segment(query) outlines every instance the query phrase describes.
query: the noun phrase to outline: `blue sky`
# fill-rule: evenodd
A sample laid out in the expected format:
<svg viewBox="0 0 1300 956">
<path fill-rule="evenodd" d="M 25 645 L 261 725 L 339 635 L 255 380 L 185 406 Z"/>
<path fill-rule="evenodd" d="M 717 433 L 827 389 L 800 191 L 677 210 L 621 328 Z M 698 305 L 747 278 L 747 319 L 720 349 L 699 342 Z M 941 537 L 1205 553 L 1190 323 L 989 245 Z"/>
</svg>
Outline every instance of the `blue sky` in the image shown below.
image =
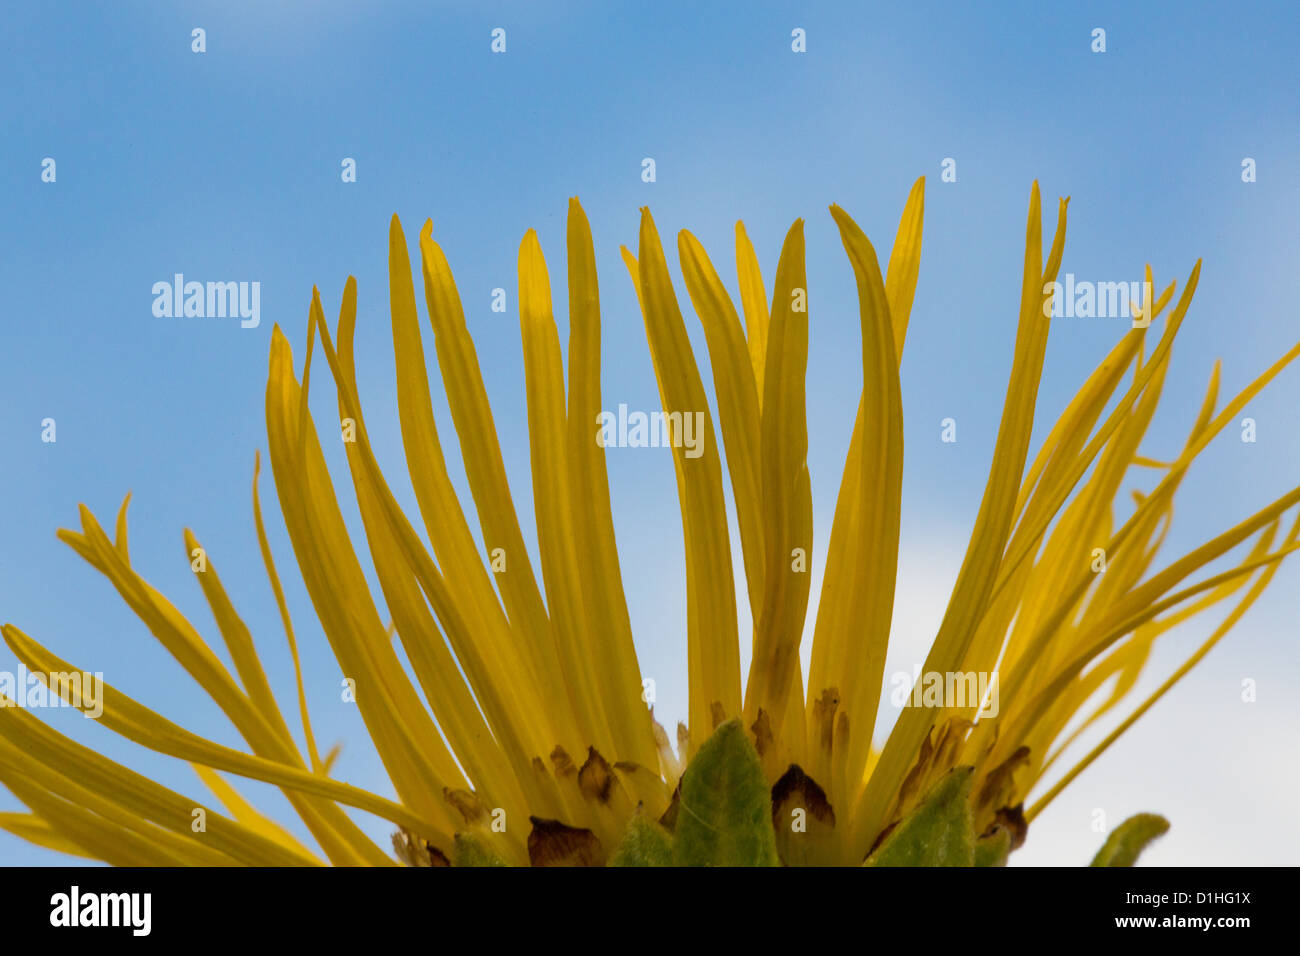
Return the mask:
<svg viewBox="0 0 1300 956">
<path fill-rule="evenodd" d="M 1072 196 L 1064 271 L 1093 281 L 1133 280 L 1150 261 L 1161 287 L 1204 258 L 1204 270 L 1147 451 L 1164 456 L 1182 442 L 1216 356 L 1223 359 L 1224 395 L 1233 395 L 1297 339 L 1300 137 L 1295 4 L 771 3 L 328 3 L 28 4 L 11 6 L 0 73 L 3 329 L 0 333 L 0 489 L 0 617 L 187 727 L 235 745 L 235 734 L 98 575 L 53 536 L 85 503 L 106 523 L 130 489 L 134 563 L 207 633 L 212 621 L 184 558 L 181 528 L 197 532 L 256 637 L 277 691 L 292 701 L 292 669 L 257 551 L 248 502 L 254 450 L 266 447 L 262 403 L 271 323 L 280 323 L 301 355 L 311 285 L 319 284 L 330 316 L 349 273 L 359 281 L 358 367 L 374 439 L 390 475 L 401 474 L 385 278 L 388 218 L 397 211 L 411 238 L 431 216 L 467 307 L 523 525 L 532 528 L 521 348 L 515 303 L 515 256 L 524 230 L 538 229 L 562 309 L 566 197 L 580 195 L 593 227 L 602 289 L 605 406 L 658 407 L 640 316 L 617 247 L 636 243 L 639 206 L 649 205 L 665 238 L 691 228 L 733 289 L 732 225 L 743 217 L 770 284 L 782 236 L 796 217 L 807 219 L 810 337 L 808 401 L 815 520 L 814 591 L 862 378 L 853 277 L 826 205 L 844 205 L 885 255 L 912 181 L 927 176 L 924 255 L 902 373 L 906 435 L 900 630 L 932 634 L 980 501 L 1010 368 L 1029 184 L 1039 179 L 1048 211 L 1059 194 Z M 1176 826 L 1152 861 L 1261 862 L 1294 858 L 1300 824 L 1267 825 L 1295 771 L 1281 765 L 1300 715 L 1295 635 L 1297 570 L 1289 566 L 1228 643 L 1038 822 L 1025 854 L 1035 862 L 1076 862 L 1101 838 L 1088 829 L 1090 808 L 1165 810 Z M 623 569 L 643 671 L 656 679 L 662 718 L 685 716 L 685 616 L 678 505 L 668 452 L 615 448 L 608 460 Z M 1229 428 L 1187 480 L 1168 553 L 1192 548 L 1290 489 L 1300 471 L 1294 428 L 1300 369 L 1250 404 L 1259 441 L 1244 445 Z M 339 777 L 388 792 L 355 710 L 336 701 L 339 676 L 299 580 L 285 574 L 320 738 L 346 742 Z M 193 279 L 261 282 L 261 325 L 154 317 L 152 285 L 179 272 Z M 1048 425 L 1126 325 L 1114 318 L 1053 323 L 1038 419 Z M 53 723 L 178 789 L 201 793 L 192 771 L 55 711 Z M 63 861 L 0 834 L 0 864 Z M 1155 664 L 1168 672 L 1201 638 L 1194 626 Z M 1260 701 L 1247 707 L 1236 696 L 1242 677 L 1261 679 Z M 274 518 L 271 544 L 288 572 L 290 545 Z M 330 389 L 315 391 L 317 420 L 334 415 Z M 438 387 L 433 393 L 444 441 L 454 434 Z M 939 442 L 940 419 L 958 419 L 958 443 Z M 508 289 L 508 312 L 489 311 L 492 288 Z M 272 812 L 286 806 L 277 794 L 249 788 Z M 507 30 L 506 54 L 490 52 L 492 28 Z M 57 443 L 41 443 L 42 419 L 57 420 Z M 790 51 L 793 28 L 807 31 L 807 53 Z M 356 159 L 357 182 L 340 181 L 343 158 Z M 1256 160 L 1258 181 L 1242 183 L 1242 158 Z M 956 160 L 957 182 L 940 182 L 941 161 Z M 1089 49 L 1094 27 L 1106 29 L 1106 53 Z M 43 158 L 57 161 L 57 182 L 41 182 Z M 191 52 L 193 28 L 206 30 L 206 53 Z M 656 160 L 656 182 L 641 181 L 642 158 Z M 704 337 L 686 309 L 702 366 Z"/>
</svg>

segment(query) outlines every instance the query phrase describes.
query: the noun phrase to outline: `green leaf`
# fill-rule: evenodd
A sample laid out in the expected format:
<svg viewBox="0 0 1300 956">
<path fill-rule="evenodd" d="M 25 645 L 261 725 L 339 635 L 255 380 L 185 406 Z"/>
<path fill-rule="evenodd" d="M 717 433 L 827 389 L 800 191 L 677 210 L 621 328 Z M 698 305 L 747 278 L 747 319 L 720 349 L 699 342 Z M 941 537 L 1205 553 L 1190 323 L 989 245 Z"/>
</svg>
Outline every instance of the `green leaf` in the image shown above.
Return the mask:
<svg viewBox="0 0 1300 956">
<path fill-rule="evenodd" d="M 1145 846 L 1169 830 L 1170 825 L 1168 820 L 1157 814 L 1139 813 L 1124 821 L 1110 834 L 1090 865 L 1094 867 L 1133 867 Z"/>
<path fill-rule="evenodd" d="M 1010 830 L 999 827 L 992 832 L 981 837 L 975 842 L 974 851 L 974 867 L 1001 867 L 1006 866 L 1011 846 L 1012 835 Z"/>
<path fill-rule="evenodd" d="M 880 846 L 864 863 L 868 866 L 973 866 L 975 861 L 973 821 L 970 801 L 973 767 L 958 767 L 949 771 L 935 784 L 915 810 L 897 825 Z"/>
<path fill-rule="evenodd" d="M 757 752 L 738 718 L 722 723 L 701 747 L 683 774 L 673 850 L 675 864 L 685 866 L 777 866 L 778 860 L 771 818 L 771 798 Z"/>
<path fill-rule="evenodd" d="M 639 812 L 631 820 L 621 843 L 608 863 L 612 867 L 667 867 L 673 865 L 673 853 L 671 840 L 665 829 Z"/>
<path fill-rule="evenodd" d="M 455 836 L 454 865 L 458 867 L 505 867 L 509 865 L 488 848 L 478 836 L 468 833 L 460 833 Z"/>
</svg>

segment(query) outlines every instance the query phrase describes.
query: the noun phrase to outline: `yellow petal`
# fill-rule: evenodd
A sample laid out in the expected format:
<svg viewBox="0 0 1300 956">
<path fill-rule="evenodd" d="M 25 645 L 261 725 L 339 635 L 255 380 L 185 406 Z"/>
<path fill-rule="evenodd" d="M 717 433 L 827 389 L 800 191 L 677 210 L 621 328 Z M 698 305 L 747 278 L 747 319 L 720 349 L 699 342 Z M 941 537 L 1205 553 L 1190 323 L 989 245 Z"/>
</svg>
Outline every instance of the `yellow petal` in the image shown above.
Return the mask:
<svg viewBox="0 0 1300 956">
<path fill-rule="evenodd" d="M 597 417 L 601 411 L 600 353 L 601 325 L 595 258 L 589 223 L 576 197 L 569 202 L 567 241 L 569 318 L 569 355 L 568 436 L 570 512 L 579 556 L 585 556 L 582 576 L 583 592 L 593 640 L 590 650 L 605 687 L 605 710 L 615 737 L 618 757 L 648 767 L 657 766 L 657 752 L 649 710 L 642 699 L 643 691 L 616 547 L 604 451 L 595 441 Z"/>
<path fill-rule="evenodd" d="M 797 664 L 808 596 L 812 545 L 812 512 L 807 473 L 807 421 L 805 395 L 808 331 L 808 298 L 804 259 L 803 222 L 798 219 L 787 234 L 778 266 L 769 327 L 761 429 L 761 478 L 765 557 L 764 600 L 755 631 L 754 651 L 745 698 L 746 719 L 751 723 L 762 709 L 768 714 L 774 732 L 782 732 Z"/>
<path fill-rule="evenodd" d="M 846 467 L 859 471 L 851 486 L 857 491 L 857 499 L 849 504 L 854 518 L 845 528 L 855 536 L 834 541 L 835 554 L 829 557 L 814 639 L 809 700 L 815 704 L 828 691 L 839 698 L 839 714 L 847 716 L 848 751 L 835 756 L 835 774 L 830 781 L 833 805 L 848 809 L 857 801 L 869 753 L 882 682 L 894 600 L 900 523 L 903 451 L 903 418 L 896 346 L 899 339 L 875 252 L 865 235 L 838 206 L 831 208 L 856 277 L 861 318 L 864 383 L 854 450 Z"/>
<path fill-rule="evenodd" d="M 744 316 L 748 350 L 755 380 L 758 400 L 761 404 L 763 394 L 763 378 L 766 361 L 767 337 L 769 321 L 769 307 L 758 261 L 752 244 L 746 232 L 743 222 L 737 221 L 735 228 L 735 240 L 737 269 Z"/>
<path fill-rule="evenodd" d="M 688 665 L 691 726 L 705 728 L 713 727 L 715 702 L 726 717 L 738 714 L 741 707 L 739 653 L 731 555 L 722 487 L 720 458 L 706 398 L 668 272 L 659 237 L 648 209 L 642 212 L 639 261 L 625 253 L 640 299 L 652 358 L 665 415 L 676 415 L 679 428 L 688 414 L 703 425 L 695 435 L 699 457 L 687 457 L 684 437 L 672 447 L 685 541 L 688 615 Z M 706 731 L 694 737 L 693 748 L 707 736 Z"/>
</svg>

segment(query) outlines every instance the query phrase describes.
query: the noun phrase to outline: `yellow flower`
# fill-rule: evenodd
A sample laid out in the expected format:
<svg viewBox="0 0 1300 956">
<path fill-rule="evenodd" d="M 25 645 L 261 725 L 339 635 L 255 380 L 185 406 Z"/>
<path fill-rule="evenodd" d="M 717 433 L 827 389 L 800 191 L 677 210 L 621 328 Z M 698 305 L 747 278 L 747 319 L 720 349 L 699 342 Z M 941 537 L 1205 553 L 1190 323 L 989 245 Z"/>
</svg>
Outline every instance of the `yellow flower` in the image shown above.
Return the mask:
<svg viewBox="0 0 1300 956">
<path fill-rule="evenodd" d="M 568 383 L 540 244 L 530 230 L 519 249 L 519 292 L 540 581 L 525 548 L 476 355 L 448 263 L 426 223 L 419 237 L 426 307 L 481 535 L 455 495 L 435 423 L 406 240 L 395 216 L 390 231 L 390 295 L 400 427 L 419 515 L 403 513 L 374 457 L 354 375 L 355 281 L 349 278 L 333 337 L 314 293 L 301 384 L 284 334 L 273 330 L 266 397 L 269 452 L 280 508 L 300 575 L 398 798 L 394 801 L 335 780 L 313 737 L 296 641 L 252 482 L 258 540 L 296 668 L 302 749 L 265 676 L 251 635 L 196 537 L 186 530 L 185 546 L 235 672 L 129 561 L 125 501 L 111 538 L 84 506 L 81 531 L 59 536 L 110 581 L 151 632 L 222 709 L 247 743 L 247 752 L 202 739 L 109 686 L 102 690 L 100 723 L 151 750 L 191 762 L 225 812 L 169 790 L 55 731 L 7 696 L 0 708 L 0 779 L 31 812 L 0 814 L 0 826 L 42 845 L 118 864 L 394 864 L 348 815 L 360 809 L 392 823 L 401 862 L 605 863 L 631 830 L 646 839 L 689 812 L 678 781 L 715 728 L 754 743 L 785 863 L 857 864 L 945 778 L 968 797 L 976 834 L 1009 833 L 1013 847 L 1045 805 L 1211 648 L 1256 599 L 1300 534 L 1300 522 L 1281 533 L 1281 515 L 1300 499 L 1298 488 L 1187 555 L 1155 569 L 1178 487 L 1196 455 L 1300 351 L 1299 345 L 1223 406 L 1217 365 L 1184 446 L 1166 462 L 1139 453 L 1169 368 L 1171 348 L 1197 285 L 1199 262 L 1175 303 L 1173 286 L 1141 303 L 1141 316 L 1079 390 L 1031 462 L 1028 452 L 1065 229 L 1065 200 L 1045 265 L 1037 184 L 1031 195 L 1015 357 L 984 499 L 947 609 L 923 669 L 939 686 L 918 686 L 879 749 L 874 747 L 898 558 L 903 442 L 899 370 L 921 255 L 923 180 L 911 191 L 884 276 L 871 243 L 842 208 L 830 208 L 858 282 L 864 384 L 825 557 L 807 676 L 799 656 L 809 596 L 812 519 L 804 393 L 809 335 L 802 221 L 794 223 L 783 244 L 770 300 L 743 225 L 736 225 L 739 312 L 698 240 L 685 230 L 677 242 L 685 285 L 705 332 L 719 417 L 715 424 L 652 217 L 642 212 L 638 255 L 622 251 L 638 295 L 670 434 L 685 540 L 689 717 L 674 746 L 643 700 L 596 424 L 601 420 L 599 296 L 590 227 L 576 199 L 568 210 Z M 1126 702 L 1157 636 L 1229 597 L 1233 609 L 1195 654 L 1074 767 L 1057 767 L 1057 757 L 1079 734 Z M 341 432 L 380 595 L 374 595 L 346 529 L 307 399 L 316 334 L 337 390 L 339 420 L 324 431 L 328 442 Z M 248 804 L 218 771 L 280 786 L 315 841 L 310 848 Z M 742 687 L 733 564 L 724 497 L 723 451 L 737 518 L 753 634 L 752 665 Z M 2 634 L 19 661 L 77 704 L 76 668 L 9 624 Z M 1154 470 L 1159 479 L 1121 523 L 1115 504 L 1132 469 Z M 1188 584 L 1191 576 L 1241 544 L 1245 553 L 1228 569 Z M 701 442 L 687 449 L 682 415 L 699 414 Z M 1150 350 L 1147 325 L 1164 315 L 1163 330 Z M 997 674 L 996 687 L 965 678 Z M 803 830 L 784 823 L 802 811 Z"/>
</svg>

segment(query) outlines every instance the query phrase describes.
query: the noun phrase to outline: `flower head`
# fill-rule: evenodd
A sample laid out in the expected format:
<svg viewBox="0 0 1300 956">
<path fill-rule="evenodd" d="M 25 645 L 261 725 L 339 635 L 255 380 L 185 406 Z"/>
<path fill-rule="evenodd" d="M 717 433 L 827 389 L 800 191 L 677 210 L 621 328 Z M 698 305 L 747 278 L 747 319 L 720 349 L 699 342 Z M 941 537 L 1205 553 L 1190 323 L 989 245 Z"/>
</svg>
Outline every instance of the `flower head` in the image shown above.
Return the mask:
<svg viewBox="0 0 1300 956">
<path fill-rule="evenodd" d="M 182 614 L 132 568 L 124 502 L 111 537 L 84 506 L 80 529 L 59 536 L 106 577 L 164 647 L 221 708 L 248 746 L 231 749 L 195 735 L 107 685 L 98 704 L 105 727 L 160 753 L 190 761 L 226 812 L 202 806 L 58 733 L 21 707 L 0 706 L 0 778 L 31 813 L 0 815 L 0 826 L 44 845 L 117 864 L 393 864 L 346 811 L 370 812 L 395 825 L 397 858 L 408 863 L 772 862 L 856 864 L 892 839 L 896 861 L 920 860 L 903 841 L 932 815 L 957 806 L 968 825 L 1001 860 L 1046 804 L 1198 661 L 1240 618 L 1298 542 L 1300 523 L 1281 526 L 1299 488 L 1174 562 L 1157 561 L 1179 485 L 1196 456 L 1299 351 L 1298 345 L 1229 402 L 1220 403 L 1217 365 L 1184 445 L 1166 462 L 1140 453 L 1200 271 L 1140 303 L 1140 318 L 1092 373 L 1031 460 L 1030 440 L 1065 232 L 1065 201 L 1044 263 L 1038 185 L 1031 194 L 1014 360 L 984 498 L 949 603 L 923 668 L 939 687 L 917 685 L 882 743 L 876 734 L 898 566 L 904 419 L 898 375 L 921 258 L 923 180 L 909 196 L 885 271 L 868 239 L 843 209 L 830 207 L 858 284 L 864 381 L 827 547 L 804 674 L 813 536 L 805 393 L 809 320 L 802 220 L 785 236 L 770 299 L 744 226 L 736 225 L 739 309 L 698 240 L 683 230 L 677 244 L 685 287 L 705 334 L 718 418 L 715 422 L 654 220 L 643 210 L 637 254 L 622 251 L 639 299 L 669 434 L 684 532 L 690 718 L 671 740 L 645 703 L 626 601 L 602 444 L 600 307 L 592 235 L 579 203 L 570 201 L 567 252 L 569 324 L 567 367 L 552 307 L 550 277 L 535 233 L 526 233 L 519 252 L 519 302 L 539 567 L 530 562 L 482 377 L 450 267 L 427 222 L 419 235 L 425 308 L 473 502 L 455 494 L 435 420 L 407 242 L 395 216 L 390 229 L 390 296 L 400 428 L 418 514 L 401 509 L 371 447 L 353 359 L 357 285 L 349 278 L 333 333 L 314 293 L 301 378 L 279 326 L 272 331 L 266 401 L 269 455 L 278 502 L 300 576 L 398 799 L 392 800 L 336 780 L 313 735 L 296 639 L 253 482 L 255 529 L 297 671 L 301 747 L 262 668 L 252 635 L 197 538 L 187 530 L 184 543 L 234 672 Z M 1234 602 L 1223 624 L 1152 696 L 1134 706 L 1128 697 L 1158 636 L 1222 601 Z M 346 527 L 321 445 L 341 433 L 378 595 Z M 311 848 L 249 805 L 219 771 L 280 786 L 315 841 Z M 71 700 L 75 668 L 8 623 L 3 638 L 22 663 Z M 339 421 L 318 432 L 307 402 L 317 335 L 337 396 Z M 1119 708 L 1127 711 L 1104 741 L 1071 768 L 1056 765 L 1068 743 Z M 753 623 L 751 668 L 743 680 L 734 581 L 740 565 Z M 1160 476 L 1120 520 L 1125 484 L 1135 468 Z M 741 536 L 739 562 L 731 554 L 727 486 Z M 1191 580 L 1240 545 L 1244 552 L 1229 569 Z M 697 420 L 700 440 L 689 448 L 681 433 Z"/>
</svg>

